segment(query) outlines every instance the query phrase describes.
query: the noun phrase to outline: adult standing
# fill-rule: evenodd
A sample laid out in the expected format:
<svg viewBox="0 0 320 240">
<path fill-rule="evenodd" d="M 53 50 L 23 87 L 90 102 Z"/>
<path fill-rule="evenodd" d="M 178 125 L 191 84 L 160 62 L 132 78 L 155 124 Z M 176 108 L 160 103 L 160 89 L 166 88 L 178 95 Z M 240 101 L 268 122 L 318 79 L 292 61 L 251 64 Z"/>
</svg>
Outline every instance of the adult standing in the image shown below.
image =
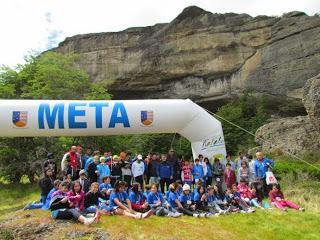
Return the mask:
<svg viewBox="0 0 320 240">
<path fill-rule="evenodd" d="M 145 187 L 143 187 L 145 168 L 145 164 L 142 160 L 142 156 L 140 153 L 137 157 L 137 160 L 134 162 L 133 163 L 131 169 L 133 177 L 134 177 L 134 181 L 140 183 L 141 188 L 143 189 Z"/>
<path fill-rule="evenodd" d="M 174 174 L 172 165 L 167 161 L 167 156 L 164 154 L 162 154 L 161 157 L 161 162 L 162 163 L 158 164 L 157 172 L 158 178 L 160 182 L 160 185 L 162 193 L 164 193 L 165 185 L 166 185 L 167 190 L 169 190 L 169 186 L 172 182 L 173 178 L 173 174 Z"/>
<path fill-rule="evenodd" d="M 256 154 L 256 159 L 254 163 L 254 175 L 256 179 L 262 181 L 263 187 L 263 191 L 265 196 L 268 196 L 268 194 L 271 189 L 266 183 L 266 172 L 273 168 L 274 166 L 274 161 L 265 157 L 262 151 L 257 151 Z"/>
<path fill-rule="evenodd" d="M 99 155 L 95 155 L 93 159 L 93 162 L 89 164 L 88 169 L 88 175 L 90 182 L 91 185 L 94 182 L 98 182 L 98 178 L 100 174 L 97 168 L 97 167 L 99 163 Z"/>
<path fill-rule="evenodd" d="M 176 153 L 173 149 L 170 149 L 168 153 L 166 158 L 168 163 L 172 166 L 173 172 L 173 182 L 181 177 L 179 173 L 180 173 L 179 159 Z"/>
<path fill-rule="evenodd" d="M 62 160 L 61 163 L 61 168 L 64 175 L 66 174 L 66 170 L 68 166 L 68 162 L 70 163 L 72 179 L 74 180 L 78 179 L 79 175 L 78 173 L 79 173 L 81 166 L 80 160 L 77 153 L 77 148 L 76 146 L 72 146 L 68 152 L 64 155 Z"/>
<path fill-rule="evenodd" d="M 149 184 L 157 184 L 159 183 L 157 170 L 159 163 L 157 154 L 153 153 L 151 156 L 151 158 L 148 167 L 148 172 L 150 177 L 149 182 Z"/>
<path fill-rule="evenodd" d="M 132 175 L 130 161 L 130 156 L 127 157 L 127 154 L 125 152 L 121 152 L 120 155 L 119 155 L 122 168 L 121 167 L 123 181 L 124 181 L 129 185 L 127 186 L 131 186 L 131 181 Z"/>
</svg>

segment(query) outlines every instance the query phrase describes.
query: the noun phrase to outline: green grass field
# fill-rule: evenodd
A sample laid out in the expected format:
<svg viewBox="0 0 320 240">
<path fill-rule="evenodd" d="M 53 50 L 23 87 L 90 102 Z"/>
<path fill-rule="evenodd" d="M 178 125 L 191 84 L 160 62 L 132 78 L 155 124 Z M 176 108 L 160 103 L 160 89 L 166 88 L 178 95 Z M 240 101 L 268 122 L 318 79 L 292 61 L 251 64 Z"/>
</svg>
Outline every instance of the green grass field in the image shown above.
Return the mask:
<svg viewBox="0 0 320 240">
<path fill-rule="evenodd" d="M 99 231 L 109 239 L 121 240 L 130 239 L 198 239 L 235 239 L 239 240 L 244 239 L 270 239 L 274 240 L 279 239 L 295 239 L 299 240 L 304 239 L 320 239 L 320 182 L 309 174 L 301 172 L 295 173 L 283 171 L 281 178 L 281 184 L 286 198 L 292 200 L 306 208 L 306 212 L 300 212 L 293 210 L 286 212 L 282 212 L 278 209 L 266 210 L 257 210 L 257 212 L 252 214 L 234 214 L 207 219 L 197 219 L 185 216 L 177 219 L 167 218 L 162 218 L 154 216 L 145 220 L 135 220 L 124 217 L 116 216 L 103 216 L 101 222 L 88 227 L 80 224 L 66 221 L 55 221 L 51 219 L 49 213 L 41 210 L 25 211 L 21 211 L 24 205 L 33 200 L 39 200 L 39 191 L 36 185 L 33 186 L 27 183 L 21 183 L 17 185 L 7 184 L 0 184 L 0 239 L 70 239 L 70 232 L 77 233 L 71 237 L 74 239 L 102 239 L 95 236 L 96 232 Z M 42 232 L 35 227 L 44 225 L 53 226 L 51 230 L 35 237 L 32 234 L 33 228 L 35 232 Z M 29 232 L 17 235 L 17 229 L 30 229 Z M 77 237 L 78 232 L 84 233 Z M 277 166 L 281 167 L 280 162 Z"/>
<path fill-rule="evenodd" d="M 308 207 L 304 213 L 293 210 L 286 212 L 282 212 L 276 209 L 270 210 L 259 210 L 255 213 L 251 214 L 234 214 L 208 219 L 196 219 L 186 216 L 176 219 L 162 218 L 154 216 L 146 220 L 135 220 L 117 216 L 103 216 L 102 221 L 89 227 L 78 224 L 74 224 L 71 228 L 65 227 L 53 236 L 47 236 L 46 239 L 67 239 L 67 233 L 75 228 L 82 231 L 86 231 L 91 228 L 100 228 L 109 234 L 111 239 L 239 239 L 319 239 L 320 213 L 314 209 L 309 209 Z M 24 206 L 29 200 L 38 200 L 39 192 L 36 186 L 32 186 L 28 184 L 13 185 L 1 185 L 0 194 L 0 223 L 10 216 L 18 216 L 31 212 L 32 216 L 25 219 L 20 218 L 10 224 L 23 227 L 25 223 L 32 221 L 36 223 L 51 222 L 49 212 L 45 212 L 41 210 L 15 212 Z M 0 239 L 13 239 L 9 233 L 2 230 L 2 234 L 7 234 Z M 89 236 L 78 238 L 79 239 L 95 239 Z M 297 202 L 302 203 L 298 198 L 294 198 Z"/>
</svg>

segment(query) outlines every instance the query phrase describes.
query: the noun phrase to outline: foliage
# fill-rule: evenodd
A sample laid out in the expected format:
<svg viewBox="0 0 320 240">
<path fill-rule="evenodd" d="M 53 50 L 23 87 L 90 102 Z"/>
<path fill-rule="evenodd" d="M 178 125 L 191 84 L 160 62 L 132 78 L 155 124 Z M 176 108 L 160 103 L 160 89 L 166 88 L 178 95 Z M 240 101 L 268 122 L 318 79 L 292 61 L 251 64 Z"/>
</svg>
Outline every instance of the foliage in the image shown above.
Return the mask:
<svg viewBox="0 0 320 240">
<path fill-rule="evenodd" d="M 223 106 L 217 111 L 216 115 L 220 116 L 237 125 L 253 133 L 261 126 L 270 118 L 270 113 L 266 112 L 266 108 L 267 100 L 263 97 L 257 97 L 249 92 L 245 92 L 244 95 Z M 254 141 L 254 137 L 240 129 L 222 120 L 222 122 L 225 140 L 228 151 L 234 154 L 239 150 L 246 149 L 255 146 Z"/>
<path fill-rule="evenodd" d="M 107 91 L 106 80 L 99 83 L 92 83 L 89 78 L 88 74 L 84 71 L 78 68 L 77 61 L 80 55 L 72 54 L 63 55 L 55 52 L 47 52 L 38 56 L 27 56 L 25 64 L 18 66 L 14 69 L 7 67 L 0 67 L 0 98 L 5 99 L 22 99 L 26 98 L 31 99 L 81 99 L 85 98 L 92 99 L 110 99 L 111 95 Z M 59 154 L 63 153 L 75 140 L 75 138 L 2 138 L 0 141 L 0 175 L 11 182 L 19 182 L 22 175 L 27 175 L 32 182 L 35 176 L 41 176 L 41 164 L 47 153 L 52 152 Z"/>
</svg>

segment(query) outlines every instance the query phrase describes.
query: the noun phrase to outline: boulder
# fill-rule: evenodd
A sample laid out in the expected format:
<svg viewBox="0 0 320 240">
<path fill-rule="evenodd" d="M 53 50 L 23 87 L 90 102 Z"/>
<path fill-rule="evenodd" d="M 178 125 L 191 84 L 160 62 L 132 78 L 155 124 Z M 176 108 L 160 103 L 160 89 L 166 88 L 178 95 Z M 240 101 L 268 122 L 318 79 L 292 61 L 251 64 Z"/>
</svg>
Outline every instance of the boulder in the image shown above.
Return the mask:
<svg viewBox="0 0 320 240">
<path fill-rule="evenodd" d="M 320 74 L 308 80 L 304 88 L 303 102 L 311 122 L 318 131 L 318 134 L 320 134 Z"/>
<path fill-rule="evenodd" d="M 292 154 L 302 156 L 311 152 L 319 152 L 320 146 L 320 135 L 317 131 L 315 127 L 311 122 L 309 116 L 299 116 L 297 117 L 280 119 L 266 124 L 258 129 L 255 136 L 255 141 L 260 144 L 264 152 L 273 152 L 281 153 L 288 152 Z"/>
</svg>

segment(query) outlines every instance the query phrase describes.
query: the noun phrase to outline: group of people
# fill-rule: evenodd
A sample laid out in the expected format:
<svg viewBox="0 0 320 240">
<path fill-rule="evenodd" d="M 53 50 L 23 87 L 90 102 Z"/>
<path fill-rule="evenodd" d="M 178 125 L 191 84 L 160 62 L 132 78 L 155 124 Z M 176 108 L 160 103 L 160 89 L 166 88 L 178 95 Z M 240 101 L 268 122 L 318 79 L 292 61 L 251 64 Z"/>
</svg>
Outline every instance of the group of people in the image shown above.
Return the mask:
<svg viewBox="0 0 320 240">
<path fill-rule="evenodd" d="M 62 157 L 60 175 L 57 171 L 57 165 L 52 154 L 48 154 L 47 159 L 44 164 L 44 176 L 39 183 L 41 190 L 41 201 L 28 204 L 24 209 L 32 209 L 41 208 L 45 210 L 51 210 L 51 216 L 55 219 L 75 219 L 85 224 L 89 224 L 99 221 L 101 215 L 122 215 L 138 219 L 148 218 L 152 215 L 174 217 L 185 215 L 196 217 L 212 217 L 224 214 L 241 212 L 246 213 L 254 212 L 256 208 L 265 209 L 270 209 L 270 205 L 262 199 L 269 196 L 271 204 L 284 211 L 288 207 L 303 211 L 304 209 L 291 201 L 285 200 L 278 183 L 268 184 L 267 178 L 268 174 L 274 168 L 274 161 L 265 157 L 261 151 L 257 151 L 255 160 L 250 156 L 239 153 L 238 159 L 232 162 L 231 155 L 227 155 L 225 161 L 215 158 L 211 161 L 206 157 L 200 155 L 193 161 L 178 157 L 172 149 L 166 154 L 149 153 L 144 157 L 140 154 L 133 155 L 122 152 L 118 155 L 112 155 L 110 151 L 102 153 L 88 149 L 82 156 L 82 148 L 78 146 L 72 146 L 68 152 Z"/>
</svg>

